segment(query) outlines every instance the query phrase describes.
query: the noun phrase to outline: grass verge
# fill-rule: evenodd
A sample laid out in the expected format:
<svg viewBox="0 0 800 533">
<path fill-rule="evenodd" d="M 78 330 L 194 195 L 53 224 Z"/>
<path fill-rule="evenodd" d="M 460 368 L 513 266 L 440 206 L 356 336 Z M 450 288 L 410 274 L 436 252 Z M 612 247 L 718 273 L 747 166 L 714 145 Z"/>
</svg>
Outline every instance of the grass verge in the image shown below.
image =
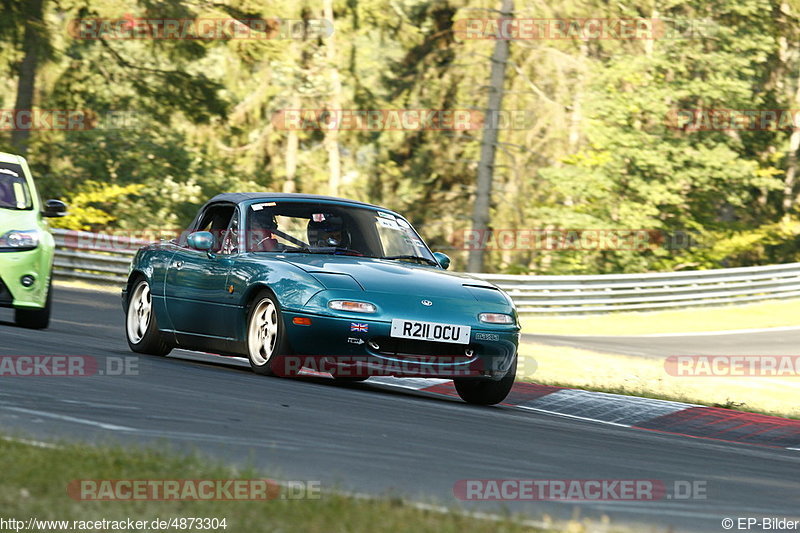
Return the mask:
<svg viewBox="0 0 800 533">
<path fill-rule="evenodd" d="M 639 396 L 728 408 L 792 418 L 800 418 L 800 406 L 797 401 L 797 392 L 800 385 L 800 377 L 724 377 L 680 377 L 669 375 L 664 369 L 664 360 L 590 351 L 570 347 L 554 346 L 523 342 L 520 347 L 522 373 L 518 375 L 518 380 L 582 389 Z"/>
<path fill-rule="evenodd" d="M 797 317 L 800 316 L 800 299 L 768 301 L 744 305 L 693 308 L 645 313 L 622 312 L 588 316 L 525 316 L 520 318 L 523 333 L 536 334 L 569 335 L 632 335 L 683 332 L 695 332 L 794 326 L 800 325 Z"/>
<path fill-rule="evenodd" d="M 479 519 L 455 511 L 440 512 L 415 508 L 396 498 L 362 499 L 330 492 L 323 486 L 319 499 L 277 499 L 266 501 L 79 501 L 68 496 L 67 487 L 71 480 L 174 479 L 263 479 L 263 474 L 247 469 L 238 471 L 195 456 L 174 455 L 167 452 L 144 449 L 125 449 L 118 447 L 93 447 L 75 444 L 60 444 L 53 448 L 37 446 L 7 438 L 0 440 L 0 454 L 3 458 L 3 474 L 0 478 L 0 518 L 26 521 L 32 517 L 42 520 L 140 520 L 168 519 L 180 517 L 226 518 L 226 528 L 215 529 L 221 532 L 299 531 L 310 532 L 386 532 L 411 531 L 460 533 L 464 531 L 493 532 L 554 531 L 558 529 L 538 529 L 524 525 L 510 516 L 495 520 Z M 568 524 L 569 531 L 589 531 L 578 522 L 579 530 Z M 68 530 L 82 530 L 71 526 Z"/>
</svg>

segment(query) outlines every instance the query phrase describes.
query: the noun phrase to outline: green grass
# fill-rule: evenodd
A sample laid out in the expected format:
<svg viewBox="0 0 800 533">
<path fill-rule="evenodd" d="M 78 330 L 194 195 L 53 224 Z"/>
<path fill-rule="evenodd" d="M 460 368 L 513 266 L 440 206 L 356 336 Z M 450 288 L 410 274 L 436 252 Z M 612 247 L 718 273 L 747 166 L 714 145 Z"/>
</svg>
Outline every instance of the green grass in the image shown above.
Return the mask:
<svg viewBox="0 0 800 533">
<path fill-rule="evenodd" d="M 703 307 L 654 312 L 620 312 L 589 316 L 522 316 L 521 321 L 523 333 L 536 334 L 571 335 L 630 335 L 713 331 L 790 326 L 800 326 L 800 299 L 776 300 L 750 304 L 710 307 Z"/>
<path fill-rule="evenodd" d="M 518 380 L 543 384 L 630 395 L 730 408 L 739 410 L 792 418 L 800 418 L 800 407 L 797 401 L 797 392 L 800 385 L 800 377 L 681 377 L 669 375 L 664 369 L 664 359 L 658 359 L 597 352 L 569 347 L 555 346 L 524 342 L 520 346 L 520 365 L 518 369 Z"/>
<path fill-rule="evenodd" d="M 41 447 L 6 438 L 0 440 L 0 455 L 3 459 L 3 472 L 0 478 L 0 506 L 3 518 L 54 520 L 152 520 L 157 518 L 190 517 L 227 518 L 227 528 L 218 532 L 263 532 L 270 531 L 293 532 L 391 532 L 406 531 L 434 533 L 552 531 L 593 531 L 592 523 L 577 519 L 542 530 L 523 524 L 518 517 L 507 515 L 494 520 L 477 518 L 454 509 L 445 512 L 419 509 L 392 495 L 373 499 L 356 498 L 338 493 L 323 485 L 319 499 L 277 499 L 266 501 L 192 501 L 170 502 L 148 501 L 79 501 L 68 496 L 67 487 L 71 480 L 94 479 L 263 479 L 265 474 L 252 469 L 236 470 L 194 455 L 181 455 L 150 449 L 125 449 L 118 447 L 59 444 L 56 448 Z"/>
</svg>

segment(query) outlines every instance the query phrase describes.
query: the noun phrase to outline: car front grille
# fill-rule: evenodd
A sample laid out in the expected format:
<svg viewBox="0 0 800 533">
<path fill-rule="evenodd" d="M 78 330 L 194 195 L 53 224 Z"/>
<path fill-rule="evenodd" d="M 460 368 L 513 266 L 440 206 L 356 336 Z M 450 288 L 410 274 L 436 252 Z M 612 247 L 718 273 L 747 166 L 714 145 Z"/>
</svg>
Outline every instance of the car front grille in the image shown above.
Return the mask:
<svg viewBox="0 0 800 533">
<path fill-rule="evenodd" d="M 421 340 L 405 339 L 386 337 L 373 337 L 370 342 L 370 347 L 376 352 L 381 355 L 388 356 L 399 356 L 407 359 L 417 357 L 421 358 L 430 357 L 451 357 L 468 359 L 476 349 L 476 346 L 462 344 L 433 342 Z M 377 345 L 377 350 L 373 343 Z"/>
</svg>

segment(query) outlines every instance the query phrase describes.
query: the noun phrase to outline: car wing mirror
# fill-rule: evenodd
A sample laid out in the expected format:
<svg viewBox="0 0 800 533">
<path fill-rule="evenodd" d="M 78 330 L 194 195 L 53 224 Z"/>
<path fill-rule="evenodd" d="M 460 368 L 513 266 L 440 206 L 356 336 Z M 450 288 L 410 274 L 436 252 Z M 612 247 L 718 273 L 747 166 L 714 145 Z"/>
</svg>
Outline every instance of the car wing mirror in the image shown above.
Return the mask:
<svg viewBox="0 0 800 533">
<path fill-rule="evenodd" d="M 451 261 L 449 256 L 441 252 L 434 252 L 433 255 L 436 260 L 443 269 L 448 269 L 450 265 Z"/>
<path fill-rule="evenodd" d="M 67 209 L 67 205 L 63 202 L 59 200 L 54 199 L 50 199 L 45 202 L 44 208 L 42 214 L 45 217 L 54 218 L 63 217 L 68 214 Z"/>
<path fill-rule="evenodd" d="M 215 238 L 211 232 L 203 231 L 199 231 L 190 234 L 187 238 L 187 242 L 190 247 L 199 250 L 210 251 L 213 247 Z"/>
</svg>

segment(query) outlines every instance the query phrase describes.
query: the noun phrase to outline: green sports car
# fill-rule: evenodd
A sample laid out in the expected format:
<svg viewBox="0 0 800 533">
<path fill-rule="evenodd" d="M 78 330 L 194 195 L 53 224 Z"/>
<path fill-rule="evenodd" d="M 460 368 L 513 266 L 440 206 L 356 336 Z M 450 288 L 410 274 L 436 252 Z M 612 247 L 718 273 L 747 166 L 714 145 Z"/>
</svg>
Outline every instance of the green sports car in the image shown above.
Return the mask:
<svg viewBox="0 0 800 533">
<path fill-rule="evenodd" d="M 58 200 L 49 200 L 43 205 L 38 195 L 26 160 L 21 156 L 0 152 L 0 307 L 11 307 L 15 309 L 15 321 L 20 326 L 38 329 L 46 328 L 49 323 L 52 297 L 50 288 L 54 249 L 54 241 L 44 217 L 60 217 L 66 214 L 66 205 Z"/>
<path fill-rule="evenodd" d="M 360 381 L 372 376 L 452 378 L 461 399 L 474 404 L 493 404 L 503 401 L 515 381 L 519 328 L 516 310 L 509 296 L 490 283 L 464 274 L 446 272 L 450 260 L 445 254 L 433 253 L 406 219 L 388 209 L 360 202 L 323 196 L 273 193 L 232 193 L 217 195 L 202 207 L 190 227 L 177 239 L 140 248 L 133 260 L 128 282 L 122 293 L 128 344 L 133 351 L 163 356 L 175 347 L 249 358 L 252 369 L 258 374 L 291 376 L 309 370 L 329 373 L 339 381 Z"/>
</svg>

